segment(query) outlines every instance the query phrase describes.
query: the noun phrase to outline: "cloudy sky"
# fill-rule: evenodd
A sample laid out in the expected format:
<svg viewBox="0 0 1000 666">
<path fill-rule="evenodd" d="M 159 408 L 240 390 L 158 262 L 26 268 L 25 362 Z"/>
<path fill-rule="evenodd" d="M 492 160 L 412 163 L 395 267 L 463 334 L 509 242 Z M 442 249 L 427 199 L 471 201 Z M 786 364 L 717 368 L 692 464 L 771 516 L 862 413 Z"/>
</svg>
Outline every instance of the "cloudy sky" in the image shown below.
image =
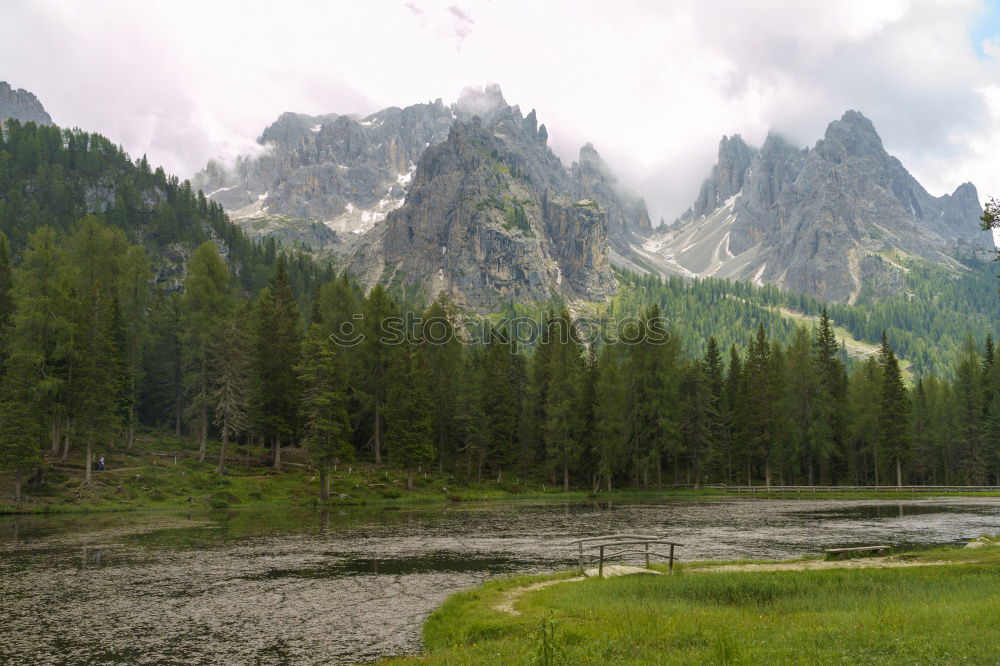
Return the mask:
<svg viewBox="0 0 1000 666">
<path fill-rule="evenodd" d="M 966 180 L 977 184 L 981 198 L 1000 194 L 1000 0 L 781 0 L 749 2 L 730 0 L 619 1 L 407 0 L 400 1 L 274 2 L 0 0 L 0 78 L 36 93 L 58 124 L 98 131 L 180 176 L 189 176 L 213 157 L 230 158 L 248 150 L 263 128 L 284 111 L 361 114 L 438 98 L 453 102 L 463 87 L 499 82 L 509 103 L 535 109 L 549 128 L 551 146 L 567 163 L 590 140 L 631 186 L 646 196 L 654 215 L 671 220 L 690 204 L 714 160 L 719 137 L 737 132 L 758 145 L 771 127 L 804 147 L 820 138 L 827 123 L 852 107 L 872 118 L 886 145 L 934 195 L 949 192 Z"/>
</svg>

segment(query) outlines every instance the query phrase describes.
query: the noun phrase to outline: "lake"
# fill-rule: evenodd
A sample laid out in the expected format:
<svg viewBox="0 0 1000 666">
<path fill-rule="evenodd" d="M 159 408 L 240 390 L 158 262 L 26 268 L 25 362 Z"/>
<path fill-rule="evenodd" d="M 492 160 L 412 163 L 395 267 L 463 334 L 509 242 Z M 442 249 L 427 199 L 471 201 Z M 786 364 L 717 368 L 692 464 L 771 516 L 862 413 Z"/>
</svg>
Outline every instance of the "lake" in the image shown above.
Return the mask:
<svg viewBox="0 0 1000 666">
<path fill-rule="evenodd" d="M 842 500 L 735 500 L 596 503 L 518 502 L 407 508 L 280 509 L 203 512 L 0 517 L 0 663 L 111 664 L 348 663 L 421 650 L 420 631 L 425 617 L 450 594 L 496 576 L 561 570 L 576 566 L 576 551 L 559 544 L 577 536 L 623 532 L 663 534 L 685 545 L 677 551 L 682 560 L 776 559 L 815 553 L 822 547 L 864 544 L 923 545 L 958 543 L 982 533 L 1000 533 L 1000 499 L 958 498 L 902 501 Z"/>
</svg>

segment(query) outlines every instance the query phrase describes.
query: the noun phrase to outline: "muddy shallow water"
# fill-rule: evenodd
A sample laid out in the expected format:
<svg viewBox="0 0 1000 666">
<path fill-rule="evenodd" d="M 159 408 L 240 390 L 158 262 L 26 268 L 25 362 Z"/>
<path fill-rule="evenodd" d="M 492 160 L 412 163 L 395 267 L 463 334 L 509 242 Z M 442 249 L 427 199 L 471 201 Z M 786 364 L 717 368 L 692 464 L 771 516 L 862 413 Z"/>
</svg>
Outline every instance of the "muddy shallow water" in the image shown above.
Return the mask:
<svg viewBox="0 0 1000 666">
<path fill-rule="evenodd" d="M 678 551 L 682 559 L 782 558 L 817 552 L 821 547 L 883 542 L 894 544 L 936 544 L 956 542 L 985 533 L 1000 533 L 1000 498 L 902 501 L 778 500 L 597 504 L 517 503 L 411 509 L 276 510 L 0 518 L 0 664 L 82 664 L 349 663 L 420 650 L 420 627 L 427 614 L 451 593 L 495 576 L 566 569 L 575 564 L 575 550 L 558 545 L 574 535 L 626 532 L 665 534 L 686 545 Z"/>
</svg>

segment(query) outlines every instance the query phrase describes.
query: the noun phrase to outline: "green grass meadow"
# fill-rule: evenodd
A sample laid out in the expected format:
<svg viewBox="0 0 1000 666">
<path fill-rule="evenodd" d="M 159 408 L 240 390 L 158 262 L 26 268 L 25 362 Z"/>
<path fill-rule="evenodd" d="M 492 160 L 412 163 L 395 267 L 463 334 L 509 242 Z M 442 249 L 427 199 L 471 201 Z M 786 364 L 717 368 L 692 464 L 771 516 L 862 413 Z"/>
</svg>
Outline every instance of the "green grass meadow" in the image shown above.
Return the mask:
<svg viewBox="0 0 1000 666">
<path fill-rule="evenodd" d="M 524 578 L 495 582 L 452 596 L 425 624 L 426 655 L 387 661 L 391 664 L 826 664 L 1000 664 L 1000 548 L 988 547 L 971 550 L 939 549 L 901 556 L 903 560 L 952 562 L 933 566 L 805 571 L 699 573 L 681 568 L 674 576 L 630 576 L 563 583 L 525 594 L 515 606 L 523 614 L 514 616 L 492 609 L 505 590 L 537 580 Z"/>
</svg>

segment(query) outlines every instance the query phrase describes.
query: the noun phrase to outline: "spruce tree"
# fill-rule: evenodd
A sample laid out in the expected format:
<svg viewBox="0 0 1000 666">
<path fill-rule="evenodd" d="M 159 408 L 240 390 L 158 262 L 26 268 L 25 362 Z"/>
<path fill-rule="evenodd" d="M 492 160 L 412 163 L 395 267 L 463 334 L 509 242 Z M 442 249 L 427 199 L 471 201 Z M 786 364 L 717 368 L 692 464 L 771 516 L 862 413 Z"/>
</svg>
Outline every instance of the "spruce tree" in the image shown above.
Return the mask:
<svg viewBox="0 0 1000 666">
<path fill-rule="evenodd" d="M 250 424 L 249 416 L 252 370 L 252 352 L 247 333 L 249 326 L 249 314 L 244 306 L 236 309 L 220 323 L 210 342 L 209 353 L 209 365 L 212 373 L 210 399 L 214 415 L 213 422 L 220 430 L 221 442 L 217 473 L 226 474 L 226 460 L 228 444 L 239 434 L 245 432 Z"/>
<path fill-rule="evenodd" d="M 353 448 L 350 442 L 350 422 L 347 409 L 347 383 L 344 365 L 341 358 L 342 350 L 331 341 L 319 324 L 313 324 L 304 339 L 301 363 L 296 369 L 301 385 L 301 408 L 304 430 L 303 444 L 307 446 L 313 459 L 320 471 L 320 497 L 323 502 L 330 499 L 330 467 L 353 457 Z"/>
<path fill-rule="evenodd" d="M 188 398 L 188 414 L 194 421 L 199 447 L 199 461 L 204 462 L 206 454 L 210 413 L 213 407 L 211 398 L 213 373 L 211 351 L 212 342 L 218 334 L 218 329 L 230 311 L 232 306 L 229 271 L 214 244 L 205 241 L 190 257 L 180 307 L 181 338 L 184 366 L 184 382 Z"/>
<path fill-rule="evenodd" d="M 71 285 L 70 313 L 73 324 L 71 361 L 69 409 L 74 421 L 76 432 L 84 438 L 86 445 L 86 482 L 90 483 L 94 445 L 103 440 L 110 442 L 122 422 L 123 371 L 122 352 L 120 345 L 121 322 L 118 308 L 117 291 L 121 270 L 120 258 L 124 255 L 127 245 L 122 231 L 106 227 L 92 216 L 81 220 L 67 241 L 67 263 L 64 267 L 66 279 Z"/>
<path fill-rule="evenodd" d="M 9 255 L 9 247 L 6 235 L 0 232 L 0 379 L 4 375 L 10 341 L 9 337 L 14 315 L 13 279 Z"/>
<path fill-rule="evenodd" d="M 48 418 L 52 431 L 53 454 L 59 444 L 59 427 L 66 415 L 66 387 L 72 360 L 73 325 L 70 316 L 70 286 L 65 274 L 67 262 L 63 251 L 58 247 L 56 233 L 50 227 L 42 227 L 30 235 L 19 267 L 13 271 L 13 300 L 16 305 L 9 332 L 6 369 L 8 374 L 17 373 L 16 384 L 33 406 L 33 413 L 40 418 Z"/>
<path fill-rule="evenodd" d="M 484 395 L 486 390 L 484 386 L 482 364 L 483 351 L 474 349 L 466 355 L 459 368 L 458 391 L 456 402 L 456 427 L 459 449 L 466 459 L 466 479 L 473 480 L 473 461 L 483 461 L 485 457 L 489 441 L 487 418 L 484 409 Z"/>
<path fill-rule="evenodd" d="M 623 366 L 623 346 L 611 344 L 603 347 L 598 360 L 598 375 L 595 396 L 595 429 L 596 453 L 599 478 L 597 485 L 603 480 L 605 488 L 609 493 L 628 466 L 627 451 L 629 440 L 628 422 L 630 411 L 627 387 Z"/>
<path fill-rule="evenodd" d="M 385 412 L 386 432 L 385 443 L 391 463 L 407 470 L 407 488 L 413 490 L 413 469 L 433 461 L 434 455 L 432 408 L 428 387 L 429 375 L 425 357 L 420 344 L 405 343 L 400 346 L 389 371 L 389 385 Z"/>
<path fill-rule="evenodd" d="M 15 501 L 21 501 L 23 476 L 41 462 L 40 440 L 42 435 L 37 416 L 33 411 L 31 399 L 24 386 L 17 386 L 19 379 L 17 375 L 7 375 L 0 390 L 0 469 L 10 471 L 14 478 L 14 493 Z"/>
<path fill-rule="evenodd" d="M 297 431 L 298 383 L 295 367 L 299 364 L 301 350 L 300 313 L 292 292 L 284 255 L 280 255 L 273 275 L 268 286 L 261 290 L 256 307 L 256 351 L 254 366 L 256 372 L 253 405 L 256 425 L 271 442 L 273 468 L 281 470 L 281 441 L 289 441 Z"/>
<path fill-rule="evenodd" d="M 571 467 L 575 464 L 580 454 L 580 441 L 582 432 L 581 387 L 583 364 L 581 349 L 577 340 L 573 321 L 568 311 L 563 309 L 558 316 L 551 318 L 547 324 L 548 345 L 550 350 L 546 375 L 547 382 L 542 429 L 550 468 L 561 475 L 564 493 L 569 491 Z"/>
<path fill-rule="evenodd" d="M 683 449 L 689 457 L 694 474 L 694 483 L 697 488 L 701 485 L 705 462 L 710 453 L 711 439 L 710 421 L 708 413 L 710 408 L 711 396 L 702 364 L 696 361 L 687 365 L 683 372 L 679 395 L 680 400 L 679 433 Z"/>
<path fill-rule="evenodd" d="M 432 423 L 439 468 L 443 470 L 446 457 L 454 458 L 455 452 L 454 448 L 457 426 L 455 422 L 458 371 L 461 363 L 462 345 L 457 336 L 449 302 L 442 294 L 424 311 L 421 323 L 423 344 L 430 377 L 428 388 L 433 406 Z"/>
<path fill-rule="evenodd" d="M 509 333 L 497 327 L 484 346 L 480 359 L 481 379 L 483 388 L 481 402 L 486 421 L 485 425 L 488 443 L 479 464 L 487 461 L 498 479 L 502 479 L 502 470 L 517 459 L 517 431 L 519 412 L 515 364 L 517 359 L 516 345 Z"/>
<path fill-rule="evenodd" d="M 394 323 L 399 317 L 398 308 L 380 284 L 376 284 L 369 293 L 364 305 L 363 339 L 358 346 L 361 363 L 360 385 L 372 423 L 371 440 L 375 463 L 381 465 L 384 415 L 388 391 L 387 375 L 402 341 L 396 339 L 400 334 Z"/>
<path fill-rule="evenodd" d="M 878 412 L 879 439 L 883 455 L 895 462 L 896 486 L 902 486 L 902 463 L 910 451 L 909 414 L 908 399 L 899 366 L 894 354 L 883 333 L 883 342 L 880 351 L 880 360 L 883 376 L 883 380 Z"/>
</svg>

